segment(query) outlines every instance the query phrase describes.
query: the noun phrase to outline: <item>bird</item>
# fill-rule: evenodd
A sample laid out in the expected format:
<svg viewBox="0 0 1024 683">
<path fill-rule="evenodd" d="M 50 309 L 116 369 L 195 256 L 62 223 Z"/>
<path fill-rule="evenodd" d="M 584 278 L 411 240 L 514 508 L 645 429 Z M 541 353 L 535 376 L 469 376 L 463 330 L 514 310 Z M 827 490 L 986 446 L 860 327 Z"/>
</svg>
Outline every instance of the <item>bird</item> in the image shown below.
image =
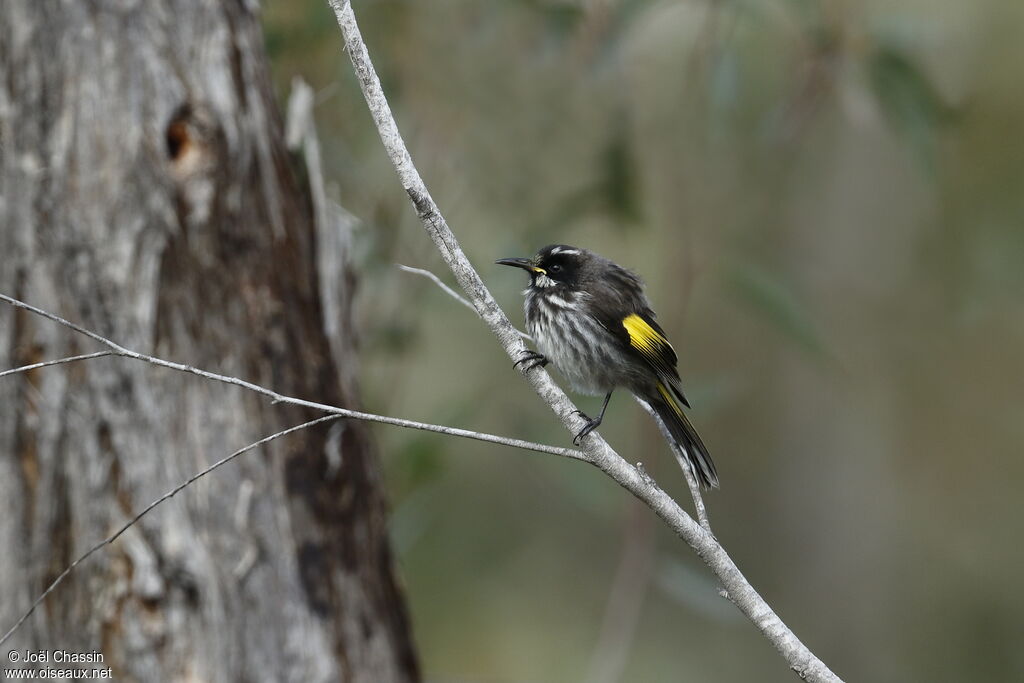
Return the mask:
<svg viewBox="0 0 1024 683">
<path fill-rule="evenodd" d="M 555 243 L 544 247 L 532 258 L 501 258 L 495 264 L 521 268 L 530 275 L 529 285 L 523 293 L 527 331 L 534 341 L 538 351 L 528 350 L 514 365 L 525 364 L 527 370 L 552 363 L 578 393 L 605 397 L 599 414 L 595 419 L 580 413 L 587 423 L 573 438 L 576 445 L 601 424 L 614 390 L 621 387 L 648 405 L 664 424 L 674 445 L 683 453 L 694 475 L 706 490 L 720 486 L 717 471 L 707 449 L 682 408 L 691 408 L 682 390 L 676 355 L 645 294 L 642 280 L 633 272 L 588 249 Z"/>
</svg>

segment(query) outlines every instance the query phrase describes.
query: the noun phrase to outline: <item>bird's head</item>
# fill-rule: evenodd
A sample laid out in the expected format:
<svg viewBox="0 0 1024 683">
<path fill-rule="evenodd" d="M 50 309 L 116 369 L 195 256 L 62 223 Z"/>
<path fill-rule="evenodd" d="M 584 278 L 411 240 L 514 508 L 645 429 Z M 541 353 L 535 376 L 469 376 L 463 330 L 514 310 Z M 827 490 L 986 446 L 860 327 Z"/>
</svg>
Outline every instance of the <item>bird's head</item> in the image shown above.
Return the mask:
<svg viewBox="0 0 1024 683">
<path fill-rule="evenodd" d="M 588 266 L 595 258 L 593 254 L 587 250 L 565 245 L 550 245 L 543 248 L 532 258 L 507 258 L 496 260 L 497 264 L 517 267 L 525 270 L 531 275 L 531 286 L 540 289 L 555 287 L 577 288 L 583 283 L 588 271 Z"/>
</svg>

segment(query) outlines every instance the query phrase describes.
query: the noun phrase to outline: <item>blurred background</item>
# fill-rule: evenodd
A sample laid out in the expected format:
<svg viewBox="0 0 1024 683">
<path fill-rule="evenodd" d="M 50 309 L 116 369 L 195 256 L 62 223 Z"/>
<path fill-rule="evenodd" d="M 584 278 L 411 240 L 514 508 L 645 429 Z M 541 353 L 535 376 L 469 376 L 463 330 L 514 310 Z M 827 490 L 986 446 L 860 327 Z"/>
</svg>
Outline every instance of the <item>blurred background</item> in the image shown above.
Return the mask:
<svg viewBox="0 0 1024 683">
<path fill-rule="evenodd" d="M 756 588 L 811 648 L 847 681 L 1024 681 L 1024 519 L 1021 387 L 1024 376 L 1024 191 L 1022 2 L 1005 1 L 629 0 L 379 0 L 354 3 L 365 38 L 416 164 L 464 248 L 514 322 L 521 324 L 523 274 L 493 265 L 494 258 L 528 255 L 552 241 L 590 247 L 640 272 L 677 350 L 694 421 L 717 462 L 723 488 L 705 497 L 716 534 Z M 598 471 L 575 462 L 382 426 L 374 430 L 387 473 L 394 539 L 426 674 L 430 681 L 789 681 L 795 678 L 753 626 L 715 592 L 713 576 L 684 544 Z M 429 269 L 451 282 L 394 175 L 359 94 L 332 15 L 323 0 L 268 0 L 264 28 L 282 102 L 298 74 L 317 90 L 316 118 L 332 196 L 357 217 L 362 392 L 367 410 L 567 446 L 570 438 L 519 377 L 481 322 L 427 280 L 398 270 L 396 263 Z M 685 483 L 650 419 L 625 395 L 615 396 L 601 434 L 688 506 Z M 600 399 L 578 398 L 582 409 L 597 409 Z"/>
</svg>

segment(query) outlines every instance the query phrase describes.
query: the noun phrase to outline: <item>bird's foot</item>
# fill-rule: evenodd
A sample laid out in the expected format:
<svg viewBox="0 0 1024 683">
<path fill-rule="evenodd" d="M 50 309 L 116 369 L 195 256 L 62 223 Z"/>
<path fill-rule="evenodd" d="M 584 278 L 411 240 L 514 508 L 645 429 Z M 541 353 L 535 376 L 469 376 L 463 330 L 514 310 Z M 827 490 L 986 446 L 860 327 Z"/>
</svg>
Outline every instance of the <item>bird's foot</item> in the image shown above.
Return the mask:
<svg viewBox="0 0 1024 683">
<path fill-rule="evenodd" d="M 587 421 L 586 425 L 577 433 L 573 440 L 574 446 L 579 446 L 583 438 L 596 429 L 602 422 L 603 415 L 596 418 L 591 418 L 579 410 L 575 410 L 574 413 L 578 414 Z"/>
<path fill-rule="evenodd" d="M 527 372 L 535 367 L 545 367 L 550 361 L 542 354 L 535 351 L 527 350 L 520 359 L 515 362 L 513 366 L 514 369 L 520 365 L 525 363 L 524 372 Z"/>
</svg>

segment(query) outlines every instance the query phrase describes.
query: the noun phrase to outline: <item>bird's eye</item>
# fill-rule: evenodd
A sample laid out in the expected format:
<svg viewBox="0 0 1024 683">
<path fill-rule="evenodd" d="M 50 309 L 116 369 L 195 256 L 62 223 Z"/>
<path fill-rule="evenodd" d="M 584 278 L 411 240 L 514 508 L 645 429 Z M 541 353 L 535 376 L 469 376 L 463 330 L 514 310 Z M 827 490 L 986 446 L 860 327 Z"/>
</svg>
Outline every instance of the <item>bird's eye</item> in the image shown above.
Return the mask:
<svg viewBox="0 0 1024 683">
<path fill-rule="evenodd" d="M 549 272 L 556 273 L 560 272 L 562 270 L 562 266 L 559 264 L 553 264 L 548 268 Z"/>
</svg>

